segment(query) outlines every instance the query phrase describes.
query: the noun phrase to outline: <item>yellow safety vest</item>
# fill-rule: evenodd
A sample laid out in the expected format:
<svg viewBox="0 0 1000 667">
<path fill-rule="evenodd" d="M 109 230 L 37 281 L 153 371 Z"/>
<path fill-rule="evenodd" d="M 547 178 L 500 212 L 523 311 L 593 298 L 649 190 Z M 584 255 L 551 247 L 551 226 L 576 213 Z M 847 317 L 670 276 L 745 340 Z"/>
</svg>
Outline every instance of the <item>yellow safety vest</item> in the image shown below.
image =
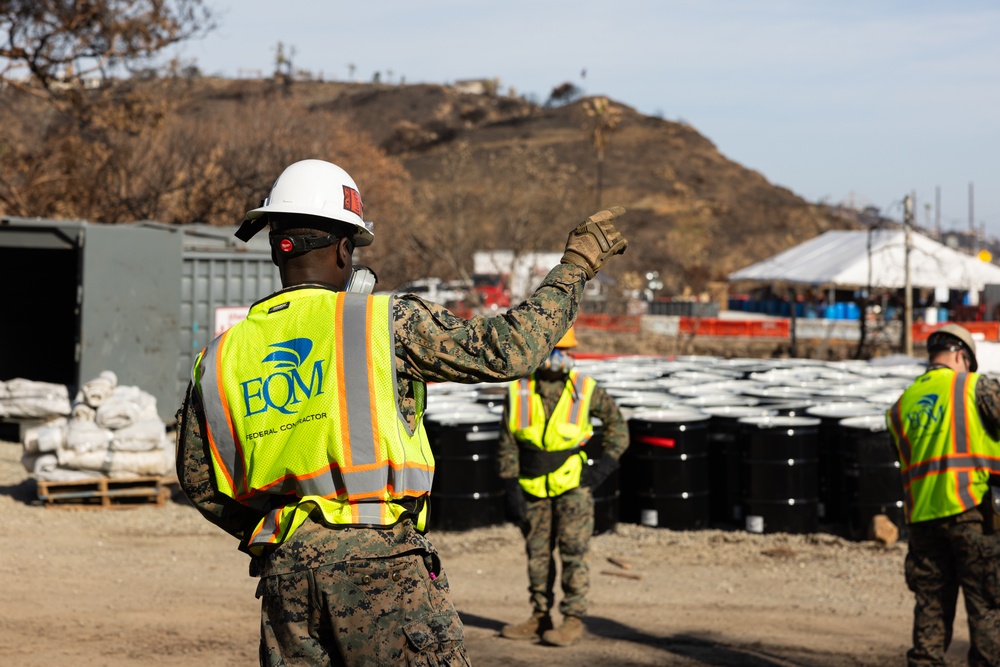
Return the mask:
<svg viewBox="0 0 1000 667">
<path fill-rule="evenodd" d="M 435 464 L 422 423 L 424 384 L 414 383 L 418 406 L 417 427 L 411 431 L 398 408 L 391 297 L 341 293 L 313 286 L 283 291 L 251 306 L 248 317 L 214 340 L 196 359 L 192 378 L 204 404 L 213 471 L 220 492 L 265 514 L 247 543 L 253 554 L 287 540 L 315 509 L 329 525 L 390 526 L 407 516 L 416 516 L 418 528 L 423 530 Z"/>
<path fill-rule="evenodd" d="M 975 388 L 980 376 L 976 373 L 959 373 L 947 368 L 932 370 L 919 377 L 886 413 L 886 423 L 893 436 L 901 465 L 907 521 L 914 523 L 958 514 L 978 505 L 987 493 L 989 474 L 1000 474 L 1000 443 L 991 439 L 983 426 L 976 407 Z"/>
<path fill-rule="evenodd" d="M 551 415 L 547 420 L 541 397 L 535 390 L 535 374 L 510 384 L 508 428 L 520 445 L 521 470 L 520 485 L 524 491 L 536 497 L 554 497 L 579 486 L 582 470 L 588 456 L 581 450 L 594 433 L 589 413 L 596 380 L 572 370 L 568 375 L 567 382 Z M 529 458 L 538 461 L 552 461 L 552 466 L 541 465 L 547 472 L 534 475 L 526 471 L 526 462 Z"/>
</svg>

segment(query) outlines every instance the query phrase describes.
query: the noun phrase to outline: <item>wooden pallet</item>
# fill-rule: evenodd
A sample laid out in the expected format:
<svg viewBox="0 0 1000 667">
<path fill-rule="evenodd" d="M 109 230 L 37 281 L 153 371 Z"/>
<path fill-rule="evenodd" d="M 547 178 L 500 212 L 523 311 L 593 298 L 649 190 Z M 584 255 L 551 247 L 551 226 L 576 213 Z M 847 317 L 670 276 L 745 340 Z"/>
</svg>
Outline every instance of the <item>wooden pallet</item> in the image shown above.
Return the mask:
<svg viewBox="0 0 1000 667">
<path fill-rule="evenodd" d="M 127 509 L 145 506 L 162 506 L 172 495 L 171 486 L 177 483 L 176 477 L 142 477 L 122 479 L 104 477 L 72 481 L 52 481 L 38 480 L 38 498 L 48 508 L 73 509 Z"/>
</svg>

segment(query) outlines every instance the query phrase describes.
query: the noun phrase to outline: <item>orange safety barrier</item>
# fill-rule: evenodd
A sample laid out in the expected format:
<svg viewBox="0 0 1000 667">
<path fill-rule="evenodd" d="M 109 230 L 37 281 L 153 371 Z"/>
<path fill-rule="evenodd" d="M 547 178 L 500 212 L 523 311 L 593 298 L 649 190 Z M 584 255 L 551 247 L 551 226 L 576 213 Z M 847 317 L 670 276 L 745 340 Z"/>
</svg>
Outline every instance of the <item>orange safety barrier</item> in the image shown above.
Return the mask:
<svg viewBox="0 0 1000 667">
<path fill-rule="evenodd" d="M 757 337 L 788 338 L 790 334 L 790 324 L 788 320 L 733 320 L 714 318 L 681 317 L 679 323 L 679 333 L 686 335 L 742 337 Z"/>
<path fill-rule="evenodd" d="M 993 342 L 1000 342 L 1000 322 L 954 322 L 967 329 L 976 338 L 982 335 L 982 340 Z M 915 322 L 912 327 L 912 337 L 915 342 L 925 342 L 931 333 L 948 323 L 930 324 L 919 322 Z"/>
<path fill-rule="evenodd" d="M 616 315 L 593 313 L 580 313 L 577 319 L 575 325 L 582 328 L 598 329 L 604 331 L 626 333 L 639 333 L 641 330 L 641 317 L 636 315 Z"/>
</svg>

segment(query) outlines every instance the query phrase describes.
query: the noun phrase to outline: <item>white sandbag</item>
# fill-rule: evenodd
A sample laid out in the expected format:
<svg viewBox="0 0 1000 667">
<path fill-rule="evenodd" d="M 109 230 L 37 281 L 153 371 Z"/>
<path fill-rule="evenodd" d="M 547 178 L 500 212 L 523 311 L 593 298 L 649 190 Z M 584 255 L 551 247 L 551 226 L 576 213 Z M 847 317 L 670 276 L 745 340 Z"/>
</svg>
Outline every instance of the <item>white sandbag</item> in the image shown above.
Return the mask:
<svg viewBox="0 0 1000 667">
<path fill-rule="evenodd" d="M 57 450 L 60 467 L 69 468 L 80 468 L 92 470 L 99 470 L 110 473 L 130 472 L 140 476 L 163 476 L 173 467 L 173 454 L 168 450 L 160 449 L 143 452 L 124 452 L 105 449 L 86 452 L 79 452 L 71 450 Z"/>
<path fill-rule="evenodd" d="M 58 467 L 58 459 L 55 453 L 37 453 L 23 453 L 21 460 L 22 464 L 28 472 L 35 476 L 44 475 L 50 472 Z"/>
<path fill-rule="evenodd" d="M 105 370 L 100 373 L 98 377 L 84 383 L 81 388 L 84 402 L 91 407 L 96 408 L 100 407 L 113 393 L 117 386 L 117 376 L 113 371 Z"/>
<path fill-rule="evenodd" d="M 3 417 L 18 419 L 29 418 L 43 418 L 59 416 L 66 416 L 70 414 L 70 405 L 68 388 L 64 385 L 17 378 L 4 383 L 4 394 L 1 400 Z"/>
<path fill-rule="evenodd" d="M 81 452 L 85 452 L 97 450 L 107 450 L 113 438 L 112 432 L 108 429 L 102 428 L 94 422 L 88 421 L 70 421 L 67 427 L 65 445 L 64 449 Z"/>
<path fill-rule="evenodd" d="M 127 427 L 145 419 L 150 419 L 158 416 L 155 397 L 137 387 L 131 386 L 119 386 L 114 391 L 97 410 L 96 421 L 98 425 L 111 429 L 119 429 Z"/>
<path fill-rule="evenodd" d="M 84 402 L 78 402 L 73 404 L 71 409 L 70 418 L 75 421 L 84 421 L 95 422 L 97 410 Z"/>
<path fill-rule="evenodd" d="M 34 478 L 49 482 L 69 482 L 89 480 L 105 476 L 101 471 L 57 467 L 51 468 L 47 468 L 35 473 Z"/>
<path fill-rule="evenodd" d="M 22 435 L 22 443 L 25 453 L 38 453 L 51 452 L 65 445 L 67 427 L 67 419 L 61 416 L 39 425 L 25 429 Z"/>
<path fill-rule="evenodd" d="M 124 428 L 113 431 L 112 449 L 123 451 L 146 451 L 154 449 L 165 449 L 166 428 L 164 422 L 157 417 L 152 419 L 144 419 Z"/>
</svg>

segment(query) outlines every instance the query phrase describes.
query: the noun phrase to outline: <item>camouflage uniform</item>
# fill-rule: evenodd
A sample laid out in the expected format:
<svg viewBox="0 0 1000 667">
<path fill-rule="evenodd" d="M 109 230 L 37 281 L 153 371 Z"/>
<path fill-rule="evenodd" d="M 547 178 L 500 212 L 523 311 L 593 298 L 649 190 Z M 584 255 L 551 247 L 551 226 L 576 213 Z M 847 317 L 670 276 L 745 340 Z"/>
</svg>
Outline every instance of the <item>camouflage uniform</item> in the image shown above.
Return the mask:
<svg viewBox="0 0 1000 667">
<path fill-rule="evenodd" d="M 389 528 L 332 527 L 308 521 L 277 549 L 251 560 L 250 575 L 263 577 L 257 591 L 262 600 L 261 665 L 382 665 L 387 664 L 468 665 L 461 622 L 450 600 L 447 581 L 434 548 L 408 518 Z M 443 308 L 414 297 L 399 297 L 394 300 L 397 390 L 402 415 L 412 427 L 416 422 L 416 398 L 413 381 L 455 381 L 460 382 L 507 381 L 522 377 L 538 366 L 575 319 L 586 277 L 582 268 L 560 263 L 528 300 L 500 317 L 462 319 Z M 205 421 L 197 393 L 189 389 L 178 432 L 178 474 L 183 491 L 206 518 L 240 540 L 240 548 L 246 551 L 246 540 L 261 516 L 217 491 L 211 468 L 209 446 L 202 434 Z"/>
<path fill-rule="evenodd" d="M 972 667 L 995 667 L 1000 664 L 1000 534 L 990 531 L 991 517 L 983 515 L 992 511 L 987 502 L 957 515 L 909 524 L 908 552 L 905 563 L 905 577 L 908 586 L 915 596 L 913 635 L 913 648 L 907 652 L 908 666 L 945 665 L 944 655 L 950 643 L 959 587 L 963 590 L 970 633 L 968 664 Z M 1000 432 L 1000 382 L 981 376 L 976 388 L 976 408 L 987 431 L 995 440 Z M 930 369 L 941 367 L 935 364 Z"/>
<path fill-rule="evenodd" d="M 546 614 L 553 608 L 556 568 L 554 552 L 558 546 L 561 562 L 561 585 L 564 596 L 558 608 L 563 615 L 581 617 L 587 613 L 586 596 L 589 590 L 589 571 L 585 558 L 594 528 L 594 499 L 590 488 L 580 486 L 553 498 L 539 498 L 526 494 L 526 522 L 522 527 L 526 540 L 530 599 L 534 613 Z M 618 460 L 629 444 L 627 424 L 614 400 L 598 385 L 591 398 L 590 415 L 602 421 L 604 451 Z M 519 476 L 519 455 L 517 442 L 508 427 L 501 431 L 498 460 L 500 477 L 507 479 Z M 541 397 L 546 416 L 551 414 L 566 384 L 565 379 L 553 381 L 536 377 L 536 390 Z M 505 402 L 504 425 L 509 424 L 509 407 Z"/>
</svg>

